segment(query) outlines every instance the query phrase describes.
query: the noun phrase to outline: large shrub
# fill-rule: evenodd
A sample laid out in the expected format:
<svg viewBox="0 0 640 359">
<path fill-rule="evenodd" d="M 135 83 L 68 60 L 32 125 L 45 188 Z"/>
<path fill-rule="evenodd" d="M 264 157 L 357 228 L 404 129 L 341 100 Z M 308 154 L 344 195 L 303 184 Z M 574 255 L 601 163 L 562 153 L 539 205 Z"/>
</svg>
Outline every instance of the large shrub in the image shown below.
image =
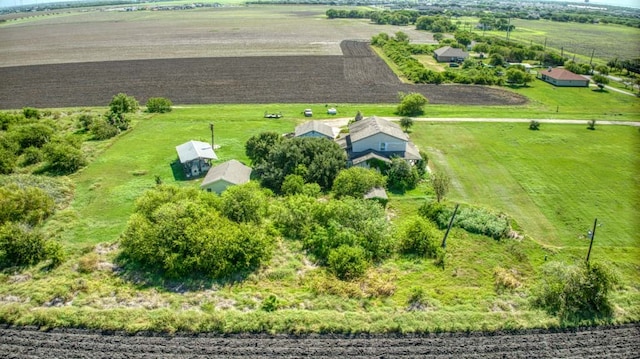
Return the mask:
<svg viewBox="0 0 640 359">
<path fill-rule="evenodd" d="M 249 222 L 260 223 L 266 211 L 267 203 L 267 197 L 265 193 L 256 182 L 250 182 L 245 184 L 230 187 L 222 193 L 221 210 L 226 217 L 236 222 Z"/>
<path fill-rule="evenodd" d="M 154 97 L 147 100 L 146 104 L 147 112 L 152 113 L 164 113 L 172 111 L 172 103 L 169 99 L 160 97 Z"/>
<path fill-rule="evenodd" d="M 54 199 L 43 190 L 35 187 L 28 187 L 22 188 L 17 185 L 12 183 L 0 187 L 0 225 L 9 222 L 19 222 L 34 226 L 39 224 L 52 215 L 55 209 Z"/>
<path fill-rule="evenodd" d="M 50 143 L 44 148 L 45 158 L 47 161 L 49 170 L 58 174 L 70 174 L 75 172 L 88 164 L 83 151 L 71 144 L 64 142 L 60 142 L 58 143 Z"/>
<path fill-rule="evenodd" d="M 187 189 L 160 187 L 147 192 L 136 203 L 135 212 L 130 219 L 121 241 L 122 259 L 130 261 L 144 268 L 155 270 L 169 277 L 180 277 L 200 274 L 214 278 L 224 278 L 246 273 L 256 268 L 270 257 L 273 242 L 263 228 L 251 223 L 237 223 L 227 218 L 216 209 L 216 202 L 209 199 L 210 194 Z"/>
<path fill-rule="evenodd" d="M 416 187 L 420 179 L 420 176 L 417 169 L 401 158 L 393 158 L 390 166 L 387 171 L 387 179 L 389 187 L 394 190 L 402 192 L 413 189 Z"/>
<path fill-rule="evenodd" d="M 386 180 L 382 174 L 375 170 L 371 169 L 367 169 L 360 167 L 351 167 L 351 168 L 340 171 L 334 181 L 332 191 L 337 198 L 339 198 L 347 196 L 357 198 L 361 198 L 372 189 L 378 187 L 385 187 L 386 183 Z"/>
<path fill-rule="evenodd" d="M 605 265 L 595 262 L 583 262 L 573 265 L 557 262 L 551 262 L 543 266 L 542 273 L 538 287 L 534 291 L 533 304 L 543 309 L 566 320 L 579 319 L 587 319 L 610 316 L 613 310 L 610 300 L 610 294 L 617 282 L 617 276 Z"/>
<path fill-rule="evenodd" d="M 408 254 L 412 254 L 423 257 L 436 258 L 441 250 L 440 243 L 442 236 L 436 228 L 433 223 L 428 220 L 418 216 L 414 216 L 402 223 L 399 228 L 398 235 L 398 248 L 401 253 Z"/>
<path fill-rule="evenodd" d="M 363 275 L 368 267 L 365 251 L 359 246 L 342 245 L 335 249 L 331 250 L 328 256 L 328 266 L 329 270 L 342 280 L 348 280 L 357 278 Z"/>
<path fill-rule="evenodd" d="M 14 223 L 6 223 L 0 227 L 0 268 L 4 268 L 14 266 L 23 266 L 35 264 L 46 258 L 46 241 L 39 231 L 27 225 Z"/>
</svg>

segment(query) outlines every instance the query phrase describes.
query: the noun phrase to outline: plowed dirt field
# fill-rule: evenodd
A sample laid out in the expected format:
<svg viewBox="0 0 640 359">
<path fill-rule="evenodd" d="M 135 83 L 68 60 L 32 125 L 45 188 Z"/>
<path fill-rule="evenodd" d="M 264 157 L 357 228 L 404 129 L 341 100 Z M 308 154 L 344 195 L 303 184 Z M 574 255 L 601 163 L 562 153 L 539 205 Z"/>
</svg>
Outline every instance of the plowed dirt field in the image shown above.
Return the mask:
<svg viewBox="0 0 640 359">
<path fill-rule="evenodd" d="M 3 358 L 231 358 L 367 358 L 588 358 L 640 358 L 640 324 L 612 328 L 600 327 L 561 332 L 535 331 L 484 334 L 480 333 L 448 333 L 419 336 L 382 336 L 356 335 L 352 336 L 324 335 L 299 336 L 285 335 L 276 336 L 247 334 L 222 336 L 206 335 L 129 335 L 117 333 L 105 333 L 77 330 L 56 330 L 44 332 L 31 328 L 0 328 L 0 352 Z"/>
<path fill-rule="evenodd" d="M 287 56 L 160 59 L 36 65 L 26 66 L 0 67 L 0 109 L 14 109 L 28 106 L 41 108 L 54 107 L 105 106 L 115 94 L 122 92 L 135 97 L 143 104 L 150 97 L 167 97 L 175 104 L 255 103 L 396 103 L 398 91 L 423 93 L 433 104 L 518 105 L 527 102 L 524 97 L 496 88 L 481 86 L 455 85 L 410 85 L 401 83 L 388 67 L 369 47 L 366 41 L 345 41 L 340 45 L 344 56 Z"/>
</svg>

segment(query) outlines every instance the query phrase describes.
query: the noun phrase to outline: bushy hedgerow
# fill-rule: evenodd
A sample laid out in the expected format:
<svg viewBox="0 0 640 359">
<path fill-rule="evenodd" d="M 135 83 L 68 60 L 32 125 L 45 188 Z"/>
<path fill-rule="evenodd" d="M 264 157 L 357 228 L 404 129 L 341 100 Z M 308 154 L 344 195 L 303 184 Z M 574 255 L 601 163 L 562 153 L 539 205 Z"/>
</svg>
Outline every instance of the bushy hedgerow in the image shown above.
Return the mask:
<svg viewBox="0 0 640 359">
<path fill-rule="evenodd" d="M 610 299 L 610 294 L 614 289 L 618 281 L 616 274 L 609 268 L 601 263 L 593 262 L 582 262 L 578 264 L 570 265 L 559 262 L 550 262 L 543 266 L 542 273 L 538 287 L 534 289 L 533 304 L 565 320 L 586 319 L 592 319 L 600 317 L 606 317 L 612 315 L 613 309 Z"/>
<path fill-rule="evenodd" d="M 213 278 L 225 278 L 236 275 L 241 275 L 258 267 L 271 257 L 273 245 L 273 239 L 264 228 L 252 223 L 237 223 L 224 216 L 218 209 L 219 202 L 215 199 L 215 195 L 193 189 L 182 189 L 170 186 L 161 185 L 147 192 L 137 201 L 134 213 L 131 217 L 121 240 L 121 259 L 147 269 L 158 271 L 168 277 L 182 277 L 200 274 Z"/>
<path fill-rule="evenodd" d="M 483 208 L 467 206 L 460 206 L 453 223 L 454 226 L 464 229 L 468 232 L 488 236 L 497 240 L 507 237 L 511 229 L 509 218 L 504 214 L 498 214 Z M 433 202 L 427 202 L 419 208 L 420 215 L 433 221 L 437 224 L 440 229 L 446 228 L 453 213 L 453 207 L 443 203 Z"/>
<path fill-rule="evenodd" d="M 401 223 L 398 229 L 398 249 L 400 253 L 407 254 L 411 254 L 423 257 L 436 258 L 441 250 L 441 242 L 442 236 L 433 223 L 426 219 L 418 216 L 414 216 Z"/>
</svg>

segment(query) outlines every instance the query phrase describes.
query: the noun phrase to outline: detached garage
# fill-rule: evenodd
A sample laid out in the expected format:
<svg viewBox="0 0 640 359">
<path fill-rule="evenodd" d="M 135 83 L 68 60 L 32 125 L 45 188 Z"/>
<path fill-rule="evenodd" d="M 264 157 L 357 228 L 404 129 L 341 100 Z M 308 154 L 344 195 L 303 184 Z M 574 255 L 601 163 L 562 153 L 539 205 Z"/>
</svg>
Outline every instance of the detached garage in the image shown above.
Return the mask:
<svg viewBox="0 0 640 359">
<path fill-rule="evenodd" d="M 589 87 L 589 79 L 583 76 L 574 73 L 565 69 L 557 68 L 547 68 L 549 69 L 540 72 L 539 74 L 541 79 L 544 81 L 560 87 Z"/>
<path fill-rule="evenodd" d="M 201 189 L 211 192 L 222 193 L 226 188 L 230 186 L 243 184 L 249 182 L 252 169 L 249 167 L 236 160 L 230 160 L 210 169 L 204 179 L 201 185 Z"/>
</svg>

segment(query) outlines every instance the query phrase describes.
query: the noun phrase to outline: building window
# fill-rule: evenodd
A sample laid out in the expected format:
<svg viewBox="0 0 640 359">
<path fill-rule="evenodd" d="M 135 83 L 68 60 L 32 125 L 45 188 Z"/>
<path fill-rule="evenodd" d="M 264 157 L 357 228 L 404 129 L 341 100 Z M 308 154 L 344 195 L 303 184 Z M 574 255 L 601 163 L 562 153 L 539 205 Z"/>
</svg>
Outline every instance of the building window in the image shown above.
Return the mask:
<svg viewBox="0 0 640 359">
<path fill-rule="evenodd" d="M 387 143 L 383 142 L 382 143 L 381 141 L 379 150 L 382 151 L 386 151 L 387 149 Z"/>
</svg>

